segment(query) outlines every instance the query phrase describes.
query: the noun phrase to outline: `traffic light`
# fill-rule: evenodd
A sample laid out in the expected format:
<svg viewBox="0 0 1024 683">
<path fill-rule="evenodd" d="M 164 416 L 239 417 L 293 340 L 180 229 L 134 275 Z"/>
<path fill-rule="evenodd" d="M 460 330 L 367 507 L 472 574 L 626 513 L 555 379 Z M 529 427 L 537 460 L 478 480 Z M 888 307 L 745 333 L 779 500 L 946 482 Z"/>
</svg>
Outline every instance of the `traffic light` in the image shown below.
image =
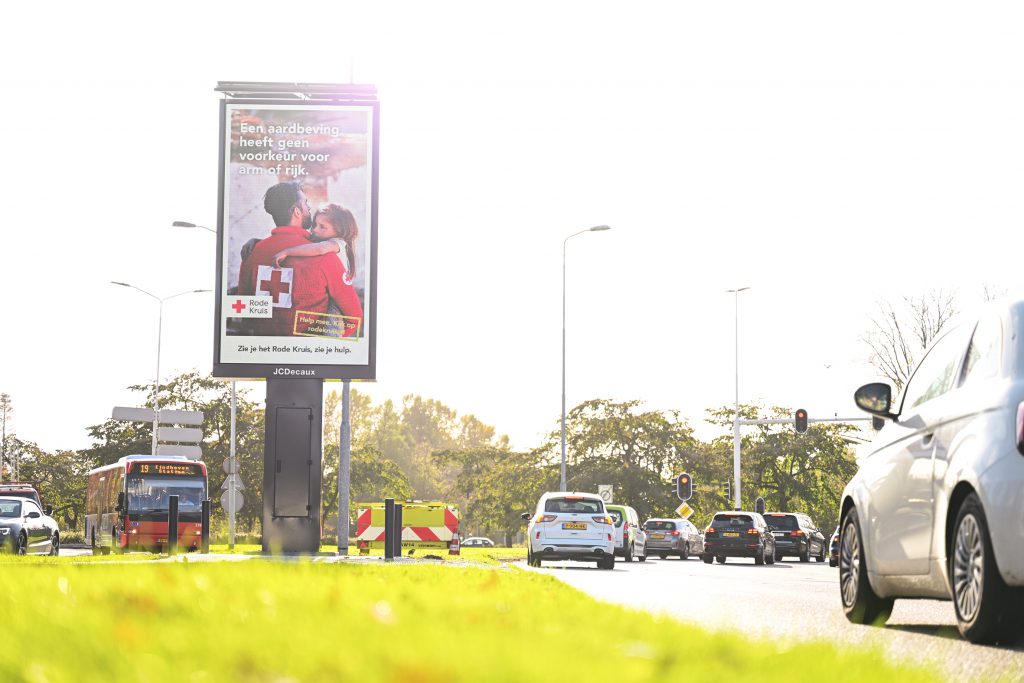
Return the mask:
<svg viewBox="0 0 1024 683">
<path fill-rule="evenodd" d="M 724 495 L 727 500 L 731 499 L 731 482 L 726 480 L 723 484 L 723 491 Z"/>
<path fill-rule="evenodd" d="M 676 489 L 677 497 L 684 502 L 692 497 L 693 489 L 693 483 L 691 475 L 688 473 L 682 473 L 677 476 L 676 481 Z"/>
<path fill-rule="evenodd" d="M 766 503 L 763 497 L 758 497 L 755 502 L 755 512 L 758 514 L 764 514 L 765 511 Z"/>
<path fill-rule="evenodd" d="M 808 412 L 804 409 L 797 409 L 794 416 L 795 426 L 795 432 L 802 434 L 806 432 L 808 428 Z"/>
</svg>

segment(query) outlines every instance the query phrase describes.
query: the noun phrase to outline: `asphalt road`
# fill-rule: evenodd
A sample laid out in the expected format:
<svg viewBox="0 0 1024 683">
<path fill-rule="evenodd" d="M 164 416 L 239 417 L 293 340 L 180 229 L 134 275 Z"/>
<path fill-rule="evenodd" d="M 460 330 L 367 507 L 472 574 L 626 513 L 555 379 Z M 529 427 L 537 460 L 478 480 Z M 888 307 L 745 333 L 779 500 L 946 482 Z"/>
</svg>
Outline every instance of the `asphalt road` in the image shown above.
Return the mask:
<svg viewBox="0 0 1024 683">
<path fill-rule="evenodd" d="M 803 640 L 827 640 L 843 646 L 867 645 L 880 647 L 893 661 L 922 663 L 938 669 L 952 680 L 989 681 L 1004 676 L 1006 680 L 1024 680 L 1024 641 L 1010 647 L 977 646 L 960 639 L 951 602 L 924 600 L 898 600 L 885 628 L 853 625 L 842 614 L 838 585 L 838 570 L 825 563 L 801 563 L 795 559 L 757 567 L 752 560 L 731 559 L 725 564 L 705 565 L 701 560 L 649 559 L 646 563 L 617 561 L 614 571 L 600 571 L 591 563 L 545 563 L 539 571 L 549 573 L 601 600 L 666 614 L 711 630 L 740 629 L 776 642 L 782 637 Z"/>
</svg>

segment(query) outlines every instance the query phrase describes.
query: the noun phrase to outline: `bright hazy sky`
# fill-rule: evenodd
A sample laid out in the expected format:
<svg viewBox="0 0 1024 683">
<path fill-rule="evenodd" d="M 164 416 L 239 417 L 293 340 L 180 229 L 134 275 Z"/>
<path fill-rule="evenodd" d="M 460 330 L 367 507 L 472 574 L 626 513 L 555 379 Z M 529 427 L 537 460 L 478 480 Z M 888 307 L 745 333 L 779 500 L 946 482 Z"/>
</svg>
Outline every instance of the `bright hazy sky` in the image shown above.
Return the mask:
<svg viewBox="0 0 1024 683">
<path fill-rule="evenodd" d="M 874 377 L 862 338 L 877 303 L 940 288 L 957 291 L 967 305 L 981 300 L 982 286 L 1018 291 L 1024 169 L 1024 11 L 1017 3 L 771 2 L 661 3 L 548 2 L 387 4 L 361 3 L 176 2 L 157 17 L 150 5 L 123 2 L 118 12 L 87 5 L 5 8 L 2 128 L 5 214 L 0 389 L 13 397 L 15 432 L 49 449 L 87 447 L 86 427 L 108 418 L 113 405 L 138 405 L 128 385 L 152 380 L 156 367 L 157 304 L 143 294 L 108 283 L 119 279 L 161 296 L 214 285 L 215 239 L 205 231 L 170 228 L 174 219 L 216 225 L 219 80 L 375 83 L 381 103 L 377 383 L 354 385 L 378 401 L 412 393 L 435 399 L 493 425 L 520 449 L 538 445 L 560 416 L 562 240 L 598 223 L 613 230 L 576 236 L 568 243 L 567 388 L 569 406 L 590 398 L 640 399 L 651 409 L 679 409 L 705 437 L 704 409 L 734 402 L 734 297 L 724 290 L 746 286 L 739 307 L 739 400 L 808 408 L 811 417 L 856 415 L 851 391 Z M 212 366 L 213 295 L 195 293 L 164 304 L 161 377 Z M 244 383 L 262 401 L 264 384 Z"/>
</svg>

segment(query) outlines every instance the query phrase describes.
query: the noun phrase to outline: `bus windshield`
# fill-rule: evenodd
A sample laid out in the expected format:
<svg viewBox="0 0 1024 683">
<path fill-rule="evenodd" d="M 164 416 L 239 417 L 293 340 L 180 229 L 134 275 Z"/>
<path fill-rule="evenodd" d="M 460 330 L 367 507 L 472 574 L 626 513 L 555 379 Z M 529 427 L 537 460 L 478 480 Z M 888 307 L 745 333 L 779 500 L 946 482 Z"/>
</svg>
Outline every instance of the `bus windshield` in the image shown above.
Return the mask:
<svg viewBox="0 0 1024 683">
<path fill-rule="evenodd" d="M 203 500 L 206 498 L 206 481 L 201 478 L 193 478 L 158 476 L 128 476 L 126 488 L 128 501 L 128 514 L 167 511 L 169 506 L 169 496 L 176 494 L 179 498 L 179 511 L 184 512 L 199 511 Z"/>
</svg>

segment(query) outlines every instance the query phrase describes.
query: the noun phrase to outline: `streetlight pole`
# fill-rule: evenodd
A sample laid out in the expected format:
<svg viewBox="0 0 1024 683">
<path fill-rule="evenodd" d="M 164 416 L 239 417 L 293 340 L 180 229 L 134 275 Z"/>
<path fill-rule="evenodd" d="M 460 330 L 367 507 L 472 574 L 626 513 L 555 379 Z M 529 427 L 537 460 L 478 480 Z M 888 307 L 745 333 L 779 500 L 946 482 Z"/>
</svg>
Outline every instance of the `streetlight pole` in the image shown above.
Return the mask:
<svg viewBox="0 0 1024 683">
<path fill-rule="evenodd" d="M 158 337 L 156 367 L 156 377 L 153 394 L 154 414 L 152 441 L 152 454 L 157 455 L 157 448 L 159 417 L 159 403 L 158 396 L 160 376 L 160 364 L 162 333 L 162 308 L 165 301 L 187 294 L 194 293 L 210 292 L 212 290 L 200 289 L 183 291 L 177 294 L 162 298 L 129 283 L 110 281 L 113 284 L 134 289 L 156 300 L 159 304 L 158 323 Z"/>
<path fill-rule="evenodd" d="M 565 427 L 566 421 L 566 246 L 569 239 L 578 235 L 588 232 L 606 231 L 611 228 L 606 225 L 599 225 L 570 235 L 563 240 L 562 324 L 562 360 L 561 415 L 561 456 L 560 479 L 560 490 L 567 491 L 566 460 L 566 431 Z"/>
<path fill-rule="evenodd" d="M 229 550 L 234 550 L 236 531 L 236 488 L 237 472 L 229 476 L 229 505 L 230 509 L 229 516 Z M 229 458 L 237 467 L 236 452 L 236 417 L 237 413 L 236 380 L 232 379 L 231 384 L 231 402 Z M 185 221 L 176 220 L 172 222 L 172 227 L 195 229 L 201 229 L 216 234 L 217 231 L 206 226 Z"/>
<path fill-rule="evenodd" d="M 740 455 L 740 433 L 739 410 L 738 351 L 738 293 L 751 289 L 749 286 L 735 289 L 727 290 L 728 293 L 734 293 L 734 320 L 735 340 L 734 344 L 735 354 L 735 399 L 734 422 L 734 485 L 733 489 L 734 497 L 734 506 L 736 510 L 741 510 L 741 478 Z"/>
</svg>

